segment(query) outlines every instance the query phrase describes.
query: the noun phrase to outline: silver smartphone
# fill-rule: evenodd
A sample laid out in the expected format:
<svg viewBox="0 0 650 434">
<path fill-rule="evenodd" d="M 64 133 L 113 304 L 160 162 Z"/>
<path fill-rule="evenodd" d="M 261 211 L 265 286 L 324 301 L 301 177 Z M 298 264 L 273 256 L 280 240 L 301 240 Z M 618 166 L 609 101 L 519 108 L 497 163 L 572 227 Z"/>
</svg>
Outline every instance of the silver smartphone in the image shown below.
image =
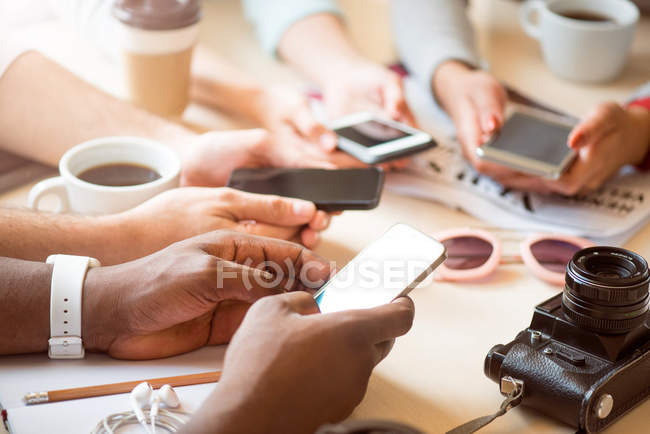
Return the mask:
<svg viewBox="0 0 650 434">
<path fill-rule="evenodd" d="M 436 143 L 429 134 L 395 121 L 383 119 L 367 112 L 361 112 L 336 120 L 328 125 L 338 136 L 338 147 L 363 162 L 369 164 L 375 164 L 390 160 L 404 157 L 434 147 Z"/>
<path fill-rule="evenodd" d="M 576 155 L 574 151 L 568 147 L 567 140 L 575 122 L 563 117 L 539 110 L 516 106 L 511 112 L 501 129 L 484 144 L 475 151 L 481 159 L 499 164 L 529 174 L 553 179 L 557 179 L 572 163 Z"/>
<path fill-rule="evenodd" d="M 435 270 L 446 258 L 445 246 L 431 237 L 408 225 L 400 223 L 391 227 L 379 238 L 366 247 L 314 295 L 322 313 L 334 312 L 352 309 L 360 309 L 376 307 L 390 302 L 397 297 L 406 295 Z"/>
</svg>

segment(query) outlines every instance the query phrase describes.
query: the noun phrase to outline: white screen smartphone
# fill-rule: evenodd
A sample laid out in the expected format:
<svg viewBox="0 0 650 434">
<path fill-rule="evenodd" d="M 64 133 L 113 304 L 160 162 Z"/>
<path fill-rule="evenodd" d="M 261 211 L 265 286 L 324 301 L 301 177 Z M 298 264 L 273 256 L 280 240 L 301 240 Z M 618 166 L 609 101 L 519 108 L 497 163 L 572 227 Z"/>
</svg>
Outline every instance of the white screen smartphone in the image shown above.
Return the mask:
<svg viewBox="0 0 650 434">
<path fill-rule="evenodd" d="M 575 157 L 575 152 L 568 147 L 567 142 L 573 124 L 566 119 L 543 111 L 521 107 L 516 107 L 509 116 L 500 130 L 485 144 L 476 150 L 477 155 L 481 158 L 522 172 L 553 179 L 557 179 L 570 165 Z"/>
<path fill-rule="evenodd" d="M 352 309 L 360 309 L 376 307 L 390 302 L 397 297 L 406 295 L 429 275 L 446 259 L 446 249 L 441 243 L 408 225 L 399 223 L 391 227 L 379 238 L 365 248 L 314 295 L 322 313 L 334 312 Z"/>
<path fill-rule="evenodd" d="M 338 136 L 338 147 L 356 158 L 368 164 L 374 164 L 402 157 L 431 148 L 436 144 L 429 134 L 398 122 L 379 118 L 370 113 L 362 112 L 342 118 L 328 125 Z"/>
</svg>

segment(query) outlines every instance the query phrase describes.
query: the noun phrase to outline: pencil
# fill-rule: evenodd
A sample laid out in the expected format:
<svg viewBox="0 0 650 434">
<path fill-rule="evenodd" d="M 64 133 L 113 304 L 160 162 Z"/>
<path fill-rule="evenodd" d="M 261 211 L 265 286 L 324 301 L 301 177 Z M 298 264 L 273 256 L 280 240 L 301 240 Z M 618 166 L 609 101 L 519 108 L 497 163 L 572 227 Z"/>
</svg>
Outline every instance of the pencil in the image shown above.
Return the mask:
<svg viewBox="0 0 650 434">
<path fill-rule="evenodd" d="M 153 388 L 160 388 L 163 384 L 168 384 L 174 387 L 218 382 L 221 377 L 221 371 L 211 371 L 202 373 L 186 375 L 141 380 L 74 388 L 48 391 L 27 393 L 23 398 L 26 405 L 63 401 L 118 394 L 130 392 L 134 387 L 143 382 L 149 382 Z"/>
</svg>

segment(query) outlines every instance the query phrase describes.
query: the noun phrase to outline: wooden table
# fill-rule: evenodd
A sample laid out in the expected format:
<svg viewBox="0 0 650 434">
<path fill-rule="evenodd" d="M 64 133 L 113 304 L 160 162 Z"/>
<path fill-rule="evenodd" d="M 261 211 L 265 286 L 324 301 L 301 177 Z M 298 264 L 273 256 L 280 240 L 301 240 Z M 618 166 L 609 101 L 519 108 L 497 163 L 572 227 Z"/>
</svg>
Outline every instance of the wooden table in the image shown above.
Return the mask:
<svg viewBox="0 0 650 434">
<path fill-rule="evenodd" d="M 379 365 L 371 379 L 367 396 L 352 417 L 393 419 L 411 424 L 427 432 L 443 432 L 472 418 L 494 412 L 502 400 L 497 386 L 483 375 L 483 360 L 488 350 L 497 343 L 506 343 L 529 324 L 534 306 L 557 293 L 558 289 L 535 279 L 522 264 L 502 266 L 489 280 L 468 284 L 433 283 L 419 288 L 412 293 L 417 312 L 413 328 L 408 335 L 398 340 L 390 356 Z M 476 25 L 479 47 L 497 76 L 510 85 L 533 94 L 539 99 L 578 115 L 597 102 L 606 99 L 622 100 L 639 85 L 650 79 L 650 21 L 646 17 L 641 24 L 625 71 L 619 79 L 607 85 L 580 85 L 555 78 L 544 65 L 537 42 L 525 36 L 517 24 L 517 3 L 503 0 L 480 0 L 473 3 L 471 15 Z M 343 264 L 395 222 L 404 222 L 431 233 L 449 227 L 481 225 L 478 220 L 436 204 L 385 193 L 380 207 L 371 212 L 347 212 L 334 220 L 317 252 Z M 202 41 L 267 82 L 288 82 L 296 79 L 295 74 L 272 60 L 259 49 L 249 27 L 241 15 L 237 1 L 206 2 Z M 496 421 L 482 432 L 505 433 L 573 433 L 572 429 L 530 410 L 518 409 Z M 649 400 L 609 429 L 608 433 L 648 432 L 650 416 Z M 225 126 L 237 125 L 197 107 L 191 107 L 186 114 L 188 119 L 202 124 Z M 646 227 L 625 246 L 650 258 L 650 228 Z M 0 204 L 23 206 L 30 185 L 0 196 Z M 373 0 L 376 7 L 385 9 L 378 16 L 385 16 L 386 0 Z M 92 74 L 85 75 L 82 67 L 78 71 L 92 81 Z M 43 357 L 43 367 L 49 362 Z"/>
</svg>

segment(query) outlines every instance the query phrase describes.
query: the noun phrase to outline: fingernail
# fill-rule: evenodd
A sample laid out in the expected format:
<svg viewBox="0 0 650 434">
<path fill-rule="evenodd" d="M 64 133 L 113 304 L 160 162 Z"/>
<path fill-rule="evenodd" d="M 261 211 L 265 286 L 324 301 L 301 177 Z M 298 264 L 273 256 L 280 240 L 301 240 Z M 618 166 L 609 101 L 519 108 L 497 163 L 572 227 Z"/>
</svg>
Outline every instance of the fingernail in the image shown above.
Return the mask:
<svg viewBox="0 0 650 434">
<path fill-rule="evenodd" d="M 294 214 L 307 217 L 313 215 L 315 208 L 314 204 L 310 202 L 300 201 L 296 201 L 293 205 Z"/>
<path fill-rule="evenodd" d="M 329 214 L 325 213 L 324 214 L 322 218 L 321 226 L 322 228 L 326 228 L 329 226 L 331 218 Z"/>
<path fill-rule="evenodd" d="M 322 134 L 320 138 L 321 143 L 326 149 L 331 150 L 335 149 L 337 145 L 337 138 L 330 134 Z"/>
</svg>

